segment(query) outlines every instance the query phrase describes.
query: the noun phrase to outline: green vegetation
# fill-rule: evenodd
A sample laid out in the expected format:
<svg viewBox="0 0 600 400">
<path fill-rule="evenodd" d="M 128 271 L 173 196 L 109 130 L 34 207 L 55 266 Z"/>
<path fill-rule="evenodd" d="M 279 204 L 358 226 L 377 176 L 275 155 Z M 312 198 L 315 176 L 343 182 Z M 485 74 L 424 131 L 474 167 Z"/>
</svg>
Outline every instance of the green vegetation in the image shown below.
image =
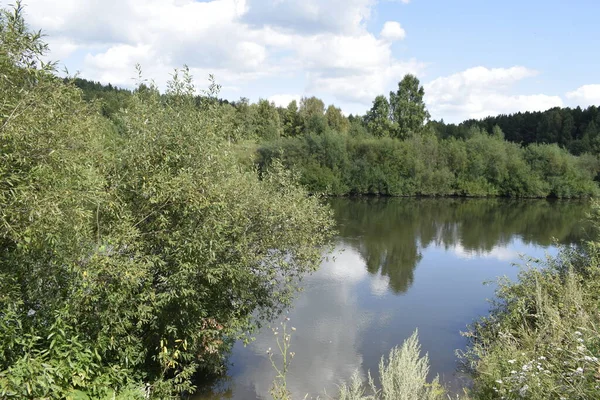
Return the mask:
<svg viewBox="0 0 600 400">
<path fill-rule="evenodd" d="M 239 148 L 245 148 L 243 156 L 247 164 L 255 163 L 261 170 L 268 170 L 273 162 L 279 162 L 300 175 L 300 181 L 310 192 L 338 196 L 345 195 L 515 197 L 543 198 L 547 197 L 570 198 L 590 197 L 598 194 L 597 176 L 600 171 L 598 152 L 588 145 L 577 147 L 570 142 L 540 138 L 530 140 L 518 139 L 514 132 L 521 118 L 500 116 L 479 122 L 468 121 L 458 127 L 431 121 L 423 102 L 424 90 L 415 76 L 407 75 L 398 85 L 398 91 L 375 97 L 372 108 L 363 117 L 343 115 L 340 109 L 332 105 L 327 107 L 319 98 L 302 98 L 299 105 L 294 100 L 284 109 L 262 99 L 253 104 L 245 97 L 236 102 L 218 101 L 220 111 L 229 127 L 227 138 Z M 103 112 L 112 115 L 108 110 L 129 107 L 128 92 L 77 79 L 76 84 L 82 88 L 87 98 L 99 99 Z M 573 117 L 574 126 L 589 133 L 584 141 L 592 143 L 597 134 L 591 133 L 597 113 L 593 106 Z M 547 124 L 538 124 L 536 130 L 546 132 L 559 129 Z M 199 108 L 206 100 L 203 95 L 194 99 Z M 559 111 L 550 110 L 543 115 Z"/>
<path fill-rule="evenodd" d="M 284 138 L 262 144 L 258 151 L 258 163 L 262 169 L 268 169 L 273 160 L 280 160 L 289 168 L 300 171 L 301 181 L 311 192 L 338 195 L 442 196 L 470 196 L 549 197 L 567 198 L 595 196 L 598 192 L 598 185 L 594 180 L 599 166 L 597 158 L 590 155 L 576 157 L 556 145 L 536 144 L 524 147 L 505 141 L 499 131 L 495 136 L 473 127 L 473 135 L 466 140 L 448 139 L 439 139 L 433 134 L 414 135 L 404 141 L 387 137 L 351 136 L 329 131 L 319 135 L 313 134 L 295 138 Z"/>
<path fill-rule="evenodd" d="M 455 128 L 430 122 L 423 101 L 424 92 L 416 76 L 406 76 L 388 98 L 378 95 L 366 117 L 344 116 L 339 108 L 312 97 L 279 108 L 265 100 L 229 102 L 218 99 L 218 84 L 198 97 L 187 69 L 176 72 L 165 93 L 141 80 L 132 92 L 76 79 L 64 81 L 55 75 L 54 65 L 41 61 L 48 50 L 39 33 L 29 31 L 23 19 L 21 4 L 0 12 L 0 335 L 0 398 L 170 398 L 193 392 L 197 375 L 221 373 L 230 344 L 286 308 L 302 276 L 318 267 L 323 247 L 332 236 L 332 213 L 308 192 L 334 195 L 572 197 L 596 196 L 598 109 L 539 112 L 533 137 L 511 127 L 521 116 L 499 117 Z M 564 248 L 561 256 L 524 271 L 518 283 L 502 283 L 492 315 L 473 326 L 465 363 L 475 378 L 473 398 L 587 399 L 598 393 L 599 369 L 600 244 L 595 238 L 579 247 Z M 444 395 L 437 382 L 427 383 L 428 364 L 413 336 L 380 364 L 381 388 L 371 383 L 372 399 L 437 398 Z M 419 256 L 415 249 L 395 249 L 396 243 L 378 243 L 365 246 L 365 260 L 384 249 L 392 263 L 407 257 L 413 266 Z M 340 392 L 343 399 L 365 398 L 365 389 L 357 380 Z M 408 287 L 413 269 L 391 280 L 399 292 Z M 284 368 L 273 393 L 283 398 L 287 392 Z M 369 264 L 372 273 L 386 265 Z"/>
<path fill-rule="evenodd" d="M 501 282 L 497 295 L 497 300 L 490 316 L 474 324 L 468 335 L 472 343 L 464 357 L 465 365 L 474 377 L 473 397 L 477 399 L 590 399 L 597 398 L 600 381 L 600 316 L 598 309 L 600 302 L 600 243 L 597 230 L 600 226 L 600 208 L 596 204 L 593 215 L 595 230 L 592 240 L 585 241 L 580 247 L 565 247 L 558 257 L 545 261 L 531 260 L 529 268 L 524 269 L 516 283 Z"/>
<path fill-rule="evenodd" d="M 297 286 L 296 281 L 319 265 L 323 245 L 331 237 L 331 212 L 297 186 L 290 173 L 274 166 L 259 178 L 256 172 L 239 164 L 228 140 L 233 129 L 215 98 L 218 88 L 214 83 L 198 104 L 187 69 L 175 74 L 163 96 L 153 86 L 143 85 L 127 96 L 127 108 L 105 117 L 96 103 L 86 102 L 79 88 L 54 76 L 53 66 L 40 61 L 47 49 L 38 33 L 30 32 L 22 19 L 21 5 L 0 12 L 0 338 L 0 398 L 140 398 L 145 392 L 158 399 L 193 392 L 195 375 L 220 372 L 230 343 L 254 328 L 260 319 L 275 316 L 289 301 Z"/>
<path fill-rule="evenodd" d="M 393 348 L 390 352 L 387 360 L 382 356 L 379 366 L 379 377 L 381 388 L 377 387 L 369 374 L 369 388 L 372 395 L 365 395 L 367 389 L 363 386 L 359 377 L 355 373 L 350 384 L 345 384 L 340 387 L 339 400 L 441 400 L 446 398 L 444 390 L 439 383 L 437 376 L 431 383 L 427 381 L 429 370 L 429 359 L 427 354 L 420 356 L 420 348 L 416 332 L 405 341 L 402 346 Z"/>
<path fill-rule="evenodd" d="M 476 127 L 491 132 L 496 125 L 503 131 L 507 140 L 525 145 L 533 143 L 555 143 L 567 149 L 575 155 L 590 153 L 596 155 L 600 154 L 600 109 L 593 105 L 585 109 L 578 107 L 572 109 L 567 107 L 563 108 L 556 107 L 542 112 L 521 112 L 509 115 L 490 116 L 481 120 L 468 120 L 458 124 L 446 124 L 442 122 L 431 122 L 430 125 L 440 138 L 467 138 L 471 136 L 471 128 Z"/>
</svg>

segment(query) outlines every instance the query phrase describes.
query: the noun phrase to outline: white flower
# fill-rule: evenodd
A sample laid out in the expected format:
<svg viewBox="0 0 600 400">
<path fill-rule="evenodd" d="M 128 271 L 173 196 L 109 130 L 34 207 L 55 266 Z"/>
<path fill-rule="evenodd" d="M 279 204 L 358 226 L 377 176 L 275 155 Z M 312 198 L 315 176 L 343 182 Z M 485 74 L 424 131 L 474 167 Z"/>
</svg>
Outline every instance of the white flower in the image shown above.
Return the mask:
<svg viewBox="0 0 600 400">
<path fill-rule="evenodd" d="M 579 331 L 575 331 L 574 334 L 578 336 L 582 336 L 582 333 Z"/>
<path fill-rule="evenodd" d="M 526 395 L 527 391 L 529 388 L 529 386 L 528 385 L 524 385 L 521 389 L 520 387 L 519 394 L 522 398 L 523 397 Z"/>
<path fill-rule="evenodd" d="M 508 361 L 509 364 L 513 364 L 517 361 L 514 359 L 510 359 L 512 360 L 508 360 Z"/>
<path fill-rule="evenodd" d="M 499 380 L 494 381 L 499 384 L 503 384 L 503 382 L 500 378 Z"/>
<path fill-rule="evenodd" d="M 575 371 L 576 374 L 581 375 L 583 374 L 584 370 L 582 367 L 578 367 Z"/>
</svg>

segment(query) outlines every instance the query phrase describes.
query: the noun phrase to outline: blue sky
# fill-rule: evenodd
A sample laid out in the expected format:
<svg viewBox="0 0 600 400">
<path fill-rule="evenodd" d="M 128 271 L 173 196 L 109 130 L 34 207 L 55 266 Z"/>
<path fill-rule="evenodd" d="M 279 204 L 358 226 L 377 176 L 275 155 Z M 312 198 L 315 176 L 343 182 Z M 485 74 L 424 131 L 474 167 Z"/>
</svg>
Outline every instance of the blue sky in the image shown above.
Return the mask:
<svg viewBox="0 0 600 400">
<path fill-rule="evenodd" d="M 132 86 L 136 63 L 140 63 L 146 76 L 163 88 L 173 68 L 186 64 L 191 68 L 199 88 L 205 87 L 208 74 L 213 73 L 222 87 L 222 97 L 233 99 L 247 97 L 254 101 L 264 98 L 285 106 L 290 100 L 313 95 L 341 107 L 345 113 L 365 113 L 376 95 L 389 93 L 406 72 L 416 74 L 425 86 L 427 105 L 433 118 L 454 122 L 496 114 L 530 110 L 544 110 L 552 106 L 600 105 L 600 58 L 597 19 L 600 14 L 600 2 L 591 0 L 530 0 L 526 1 L 448 0 L 209 0 L 28 0 L 26 12 L 29 25 L 46 32 L 52 51 L 49 58 L 57 59 L 72 72 L 78 71 L 82 77 L 123 86 Z M 12 1 L 0 0 L 3 7 Z"/>
</svg>

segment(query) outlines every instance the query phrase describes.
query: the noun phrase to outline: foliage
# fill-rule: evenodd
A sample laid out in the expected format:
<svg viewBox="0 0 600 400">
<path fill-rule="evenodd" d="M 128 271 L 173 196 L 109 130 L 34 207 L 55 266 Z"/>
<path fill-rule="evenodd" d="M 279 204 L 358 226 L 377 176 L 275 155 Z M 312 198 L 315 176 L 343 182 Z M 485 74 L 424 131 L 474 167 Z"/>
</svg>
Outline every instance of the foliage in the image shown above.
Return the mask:
<svg viewBox="0 0 600 400">
<path fill-rule="evenodd" d="M 390 92 L 390 100 L 389 98 L 391 120 L 397 125 L 395 137 L 405 138 L 412 134 L 418 133 L 422 131 L 424 123 L 428 120 L 430 116 L 425 106 L 424 99 L 424 89 L 415 75 L 407 74 L 398 84 L 398 88 L 396 92 Z"/>
<path fill-rule="evenodd" d="M 396 347 L 391 350 L 387 359 L 383 356 L 379 364 L 380 388 L 376 386 L 369 373 L 369 388 L 373 395 L 365 395 L 366 389 L 361 383 L 358 374 L 354 375 L 350 384 L 341 384 L 339 398 L 341 400 L 433 400 L 445 398 L 445 392 L 439 383 L 437 377 L 431 382 L 426 381 L 429 370 L 429 359 L 427 354 L 421 357 L 421 348 L 418 342 L 417 331 L 412 336 L 405 340 L 400 348 Z"/>
<path fill-rule="evenodd" d="M 220 373 L 229 344 L 264 318 L 269 320 L 287 305 L 302 276 L 318 267 L 323 246 L 331 235 L 331 215 L 318 199 L 299 188 L 293 175 L 275 163 L 261 174 L 240 164 L 230 144 L 232 125 L 229 114 L 216 98 L 218 87 L 214 82 L 199 102 L 188 70 L 176 71 L 164 95 L 151 85 L 140 85 L 128 98 L 128 105 L 106 119 L 93 104 L 85 102 L 78 88 L 54 76 L 52 68 L 40 61 L 46 48 L 39 34 L 28 33 L 19 3 L 13 11 L 2 10 L 0 25 L 0 90 L 2 94 L 0 138 L 0 397 L 75 398 L 142 395 L 142 388 L 153 397 L 162 398 L 193 391 L 195 373 Z"/>
<path fill-rule="evenodd" d="M 468 120 L 458 124 L 446 124 L 442 121 L 438 122 L 433 121 L 429 123 L 441 138 L 465 138 L 472 127 L 476 127 L 491 132 L 494 126 L 498 126 L 504 133 L 507 140 L 526 145 L 533 143 L 555 143 L 577 155 L 585 153 L 600 154 L 600 113 L 596 104 L 583 109 L 579 107 L 573 108 L 562 108 L 556 107 L 545 111 L 535 112 L 519 112 L 515 114 L 492 116 L 479 120 Z"/>
<path fill-rule="evenodd" d="M 596 232 L 591 240 L 578 247 L 565 247 L 559 256 L 545 261 L 531 260 L 527 268 L 521 271 L 518 282 L 501 282 L 497 294 L 498 299 L 490 315 L 473 325 L 468 333 L 471 343 L 468 351 L 465 355 L 465 365 L 475 378 L 473 390 L 474 397 L 480 399 L 493 399 L 501 397 L 508 399 L 589 399 L 597 397 L 600 374 L 600 341 L 598 305 L 600 301 L 600 247 Z M 593 217 L 596 229 L 600 220 L 596 203 Z"/>
<path fill-rule="evenodd" d="M 595 157 L 588 155 L 576 158 L 556 145 L 536 144 L 524 148 L 504 140 L 500 129 L 492 136 L 475 128 L 468 139 L 438 139 L 435 135 L 425 134 L 402 141 L 386 137 L 377 138 L 363 135 L 341 135 L 332 131 L 262 143 L 258 150 L 257 164 L 264 170 L 276 159 L 281 159 L 284 165 L 300 172 L 302 183 L 312 192 L 333 195 L 448 196 L 474 196 L 547 197 L 567 198 L 595 196 L 599 191 L 593 179 L 598 171 L 598 162 Z"/>
</svg>

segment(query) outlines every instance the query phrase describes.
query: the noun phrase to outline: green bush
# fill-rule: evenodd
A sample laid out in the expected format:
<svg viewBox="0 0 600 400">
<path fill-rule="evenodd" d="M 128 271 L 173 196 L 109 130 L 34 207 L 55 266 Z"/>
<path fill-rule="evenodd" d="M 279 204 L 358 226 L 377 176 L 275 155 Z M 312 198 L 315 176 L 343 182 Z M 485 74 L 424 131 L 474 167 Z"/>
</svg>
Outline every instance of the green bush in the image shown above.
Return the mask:
<svg viewBox="0 0 600 400">
<path fill-rule="evenodd" d="M 522 271 L 517 282 L 501 282 L 494 308 L 489 316 L 474 324 L 468 334 L 471 343 L 465 357 L 465 365 L 474 377 L 473 397 L 479 399 L 589 399 L 596 398 L 599 390 L 600 352 L 600 316 L 597 311 L 600 304 L 600 245 L 597 239 L 584 243 L 580 248 L 565 248 L 558 257 L 547 261 L 531 260 L 531 265 Z M 596 216 L 596 227 L 599 220 Z"/>
<path fill-rule="evenodd" d="M 231 123 L 215 99 L 217 87 L 214 83 L 198 107 L 188 72 L 175 73 L 166 93 L 161 95 L 155 87 L 142 85 L 130 96 L 128 107 L 107 119 L 92 105 L 86 104 L 79 89 L 55 77 L 52 68 L 39 61 L 46 49 L 39 34 L 30 34 L 22 18 L 22 9 L 19 3 L 13 11 L 3 10 L 0 14 L 0 91 L 2 98 L 0 118 L 0 398 L 97 397 L 139 392 L 144 385 L 153 397 L 163 398 L 193 391 L 196 373 L 221 373 L 225 356 L 232 342 L 255 327 L 259 318 L 271 318 L 287 305 L 297 289 L 296 281 L 319 265 L 323 246 L 331 235 L 332 220 L 328 209 L 298 186 L 294 177 L 275 163 L 265 170 L 261 180 L 254 170 L 241 165 L 229 142 Z"/>
</svg>

